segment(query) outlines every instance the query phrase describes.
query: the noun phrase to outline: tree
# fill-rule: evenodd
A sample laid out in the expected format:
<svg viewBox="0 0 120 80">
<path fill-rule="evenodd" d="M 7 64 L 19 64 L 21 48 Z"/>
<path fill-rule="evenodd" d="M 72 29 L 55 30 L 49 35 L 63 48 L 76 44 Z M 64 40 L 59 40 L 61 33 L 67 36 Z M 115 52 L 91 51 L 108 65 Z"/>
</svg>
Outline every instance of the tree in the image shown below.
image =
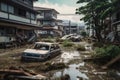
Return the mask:
<svg viewBox="0 0 120 80">
<path fill-rule="evenodd" d="M 78 8 L 76 11 L 77 14 L 82 14 L 85 16 L 81 19 L 83 20 L 89 25 L 90 25 L 93 30 L 95 30 L 95 34 L 99 42 L 102 41 L 103 41 L 103 36 L 102 38 L 101 32 L 106 31 L 104 30 L 108 27 L 105 25 L 106 18 L 110 17 L 109 18 L 111 19 L 112 14 L 116 12 L 118 8 L 119 10 L 120 6 L 120 0 L 78 0 L 77 3 L 78 4 L 85 3 L 87 4 L 83 6 Z"/>
</svg>

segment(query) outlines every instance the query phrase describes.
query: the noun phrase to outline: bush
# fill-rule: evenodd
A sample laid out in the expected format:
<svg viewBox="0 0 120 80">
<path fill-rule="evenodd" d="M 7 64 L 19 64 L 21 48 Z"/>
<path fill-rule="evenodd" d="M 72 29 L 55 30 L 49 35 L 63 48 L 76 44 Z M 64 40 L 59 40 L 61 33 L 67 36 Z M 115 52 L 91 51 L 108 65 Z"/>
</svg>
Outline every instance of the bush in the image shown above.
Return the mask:
<svg viewBox="0 0 120 80">
<path fill-rule="evenodd" d="M 49 42 L 53 43 L 54 41 L 51 39 L 42 39 L 43 42 Z"/>
<path fill-rule="evenodd" d="M 81 34 L 84 38 L 85 37 L 87 36 L 87 33 L 84 31 L 82 31 Z"/>
<path fill-rule="evenodd" d="M 100 57 L 106 57 L 113 58 L 119 55 L 120 53 L 120 47 L 113 45 L 111 45 L 107 47 L 97 48 L 95 49 L 96 53 L 95 56 Z"/>
<path fill-rule="evenodd" d="M 63 40 L 63 47 L 73 47 L 74 43 L 70 42 L 72 41 L 65 40 L 64 42 Z"/>
<path fill-rule="evenodd" d="M 54 41 L 58 42 L 62 42 L 65 41 L 59 38 L 56 38 L 56 40 Z"/>
<path fill-rule="evenodd" d="M 99 47 L 99 48 L 104 46 L 103 43 L 99 42 L 96 42 L 92 45 L 95 47 Z"/>
<path fill-rule="evenodd" d="M 84 46 L 80 45 L 78 45 L 74 48 L 76 48 L 76 50 L 81 51 L 85 51 L 86 50 Z"/>
</svg>

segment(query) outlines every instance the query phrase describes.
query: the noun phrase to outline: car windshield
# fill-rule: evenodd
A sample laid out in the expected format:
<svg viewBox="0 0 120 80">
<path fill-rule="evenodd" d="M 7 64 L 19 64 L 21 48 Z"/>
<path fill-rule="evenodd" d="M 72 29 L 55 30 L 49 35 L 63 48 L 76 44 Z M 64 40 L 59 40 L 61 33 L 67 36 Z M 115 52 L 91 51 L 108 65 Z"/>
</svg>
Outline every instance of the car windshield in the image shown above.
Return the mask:
<svg viewBox="0 0 120 80">
<path fill-rule="evenodd" d="M 34 49 L 45 50 L 49 50 L 49 46 L 47 45 L 40 44 L 36 44 L 34 48 Z"/>
</svg>

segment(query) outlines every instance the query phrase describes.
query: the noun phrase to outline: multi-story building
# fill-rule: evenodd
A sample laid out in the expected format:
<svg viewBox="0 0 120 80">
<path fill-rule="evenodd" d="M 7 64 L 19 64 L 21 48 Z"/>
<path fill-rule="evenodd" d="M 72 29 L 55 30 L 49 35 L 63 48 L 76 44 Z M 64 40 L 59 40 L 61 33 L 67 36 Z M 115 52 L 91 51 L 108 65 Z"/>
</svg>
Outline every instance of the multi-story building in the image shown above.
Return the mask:
<svg viewBox="0 0 120 80">
<path fill-rule="evenodd" d="M 29 38 L 31 41 L 32 39 L 30 39 L 31 37 L 34 38 L 31 36 L 34 35 L 34 28 L 35 30 L 38 26 L 37 25 L 36 16 L 37 12 L 33 9 L 33 2 L 38 0 L 0 0 L 0 42 L 1 44 L 6 43 L 4 44 L 9 43 L 14 41 L 23 42 L 24 40 L 28 40 L 29 41 Z"/>
<path fill-rule="evenodd" d="M 37 21 L 38 25 L 40 25 L 41 26 L 40 31 L 41 29 L 40 33 L 45 37 L 52 36 L 53 37 L 62 36 L 62 30 L 63 29 L 59 28 L 63 26 L 60 24 L 62 21 L 57 19 L 57 14 L 59 14 L 59 12 L 58 12 L 54 9 L 48 8 L 38 7 L 34 7 L 35 10 L 39 12 L 39 14 L 37 16 Z"/>
<path fill-rule="evenodd" d="M 77 23 L 75 23 L 67 20 L 63 22 L 64 29 L 64 33 L 65 35 L 68 34 L 78 34 L 80 29 Z"/>
</svg>

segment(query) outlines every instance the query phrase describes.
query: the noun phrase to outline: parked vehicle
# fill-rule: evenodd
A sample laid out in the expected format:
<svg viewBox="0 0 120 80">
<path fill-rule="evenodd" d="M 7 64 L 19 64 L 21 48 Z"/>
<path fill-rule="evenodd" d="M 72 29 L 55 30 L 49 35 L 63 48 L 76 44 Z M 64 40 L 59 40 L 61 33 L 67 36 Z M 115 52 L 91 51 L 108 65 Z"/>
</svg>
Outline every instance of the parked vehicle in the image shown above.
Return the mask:
<svg viewBox="0 0 120 80">
<path fill-rule="evenodd" d="M 82 37 L 79 35 L 76 35 L 72 36 L 68 39 L 74 42 L 75 42 L 81 41 Z"/>
<path fill-rule="evenodd" d="M 70 35 L 66 35 L 61 38 L 61 40 L 66 40 L 67 38 L 67 40 L 71 37 L 75 35 L 73 34 L 68 34 Z"/>
<path fill-rule="evenodd" d="M 37 61 L 35 60 L 40 61 L 47 60 L 47 59 L 55 56 L 61 53 L 61 50 L 58 44 L 54 43 L 42 42 L 36 42 L 34 48 L 32 49 L 26 49 L 22 54 L 21 60 L 23 61 L 26 60 L 24 61 L 29 60 L 34 60 Z"/>
<path fill-rule="evenodd" d="M 82 36 L 74 34 L 68 34 L 70 35 L 66 35 L 61 38 L 63 40 L 70 40 L 76 42 L 81 40 L 82 38 Z"/>
</svg>

